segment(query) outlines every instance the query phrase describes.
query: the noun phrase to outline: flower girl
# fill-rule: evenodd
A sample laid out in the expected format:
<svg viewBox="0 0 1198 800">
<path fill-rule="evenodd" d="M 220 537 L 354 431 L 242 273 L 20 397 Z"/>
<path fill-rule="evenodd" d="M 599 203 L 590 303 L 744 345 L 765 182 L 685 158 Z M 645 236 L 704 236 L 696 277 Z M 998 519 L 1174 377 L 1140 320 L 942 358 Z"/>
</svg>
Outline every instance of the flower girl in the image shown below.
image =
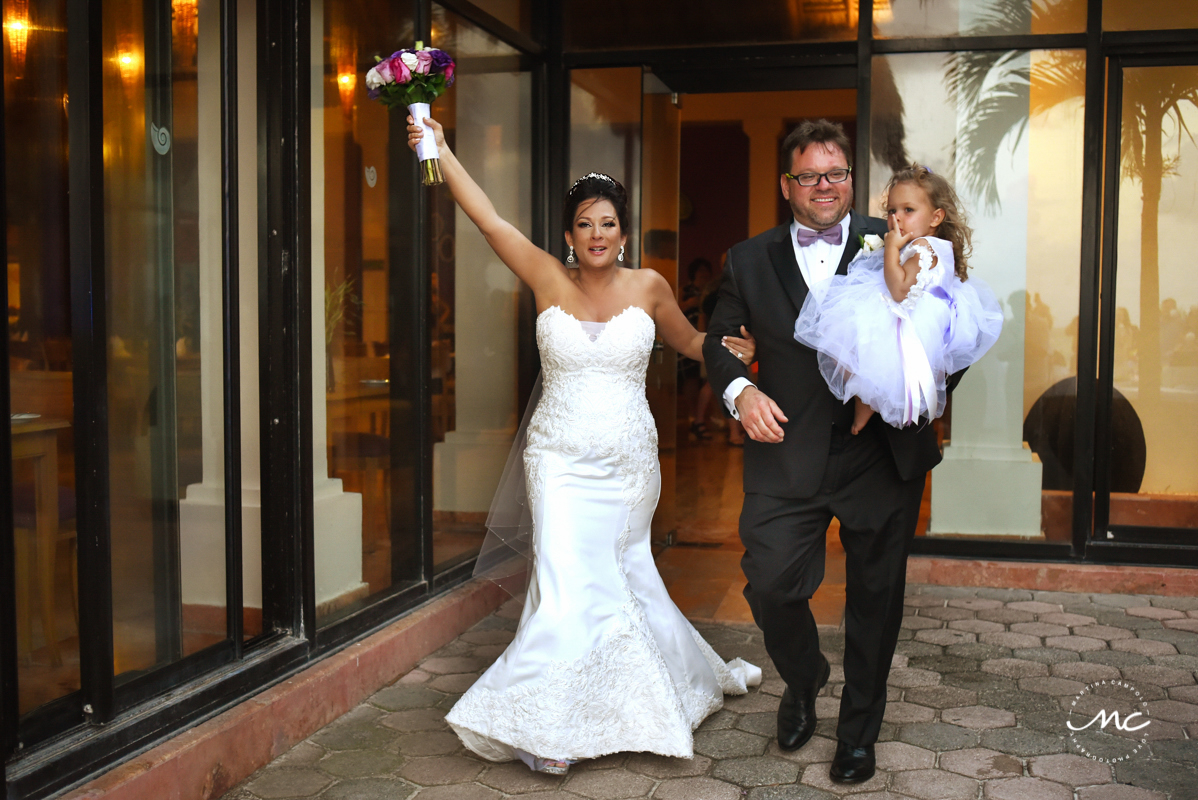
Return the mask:
<svg viewBox="0 0 1198 800">
<path fill-rule="evenodd" d="M 857 398 L 852 433 L 857 434 L 876 411 L 887 424 L 900 428 L 926 417 L 929 421 L 943 414 L 946 398 L 946 378 L 978 361 L 998 339 L 1004 315 L 992 291 L 978 278 L 966 279 L 971 236 L 956 196 L 946 179 L 915 163 L 893 175 L 884 194 L 888 231 L 884 243 L 870 236 L 845 274 L 811 286 L 795 326 L 795 339 L 817 351 L 821 372 L 834 395 L 844 402 Z"/>
</svg>

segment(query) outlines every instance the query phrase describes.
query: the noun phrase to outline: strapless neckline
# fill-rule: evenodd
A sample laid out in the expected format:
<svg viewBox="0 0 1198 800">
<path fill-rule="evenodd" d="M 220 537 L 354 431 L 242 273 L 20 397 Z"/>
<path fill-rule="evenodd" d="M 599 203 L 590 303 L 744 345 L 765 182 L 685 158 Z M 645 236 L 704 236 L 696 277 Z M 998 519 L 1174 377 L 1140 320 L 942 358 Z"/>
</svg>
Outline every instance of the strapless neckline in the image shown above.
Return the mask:
<svg viewBox="0 0 1198 800">
<path fill-rule="evenodd" d="M 565 311 L 560 305 L 555 304 L 550 306 L 538 314 L 537 321 L 544 317 L 554 310 L 574 320 L 579 323 L 579 330 L 583 329 L 582 323 L 590 323 L 607 325 L 614 322 L 630 312 L 637 311 L 652 323 L 654 319 L 642 308 L 635 305 L 630 305 L 621 311 L 612 316 L 609 320 L 603 322 L 588 320 L 582 320 L 569 312 Z"/>
</svg>

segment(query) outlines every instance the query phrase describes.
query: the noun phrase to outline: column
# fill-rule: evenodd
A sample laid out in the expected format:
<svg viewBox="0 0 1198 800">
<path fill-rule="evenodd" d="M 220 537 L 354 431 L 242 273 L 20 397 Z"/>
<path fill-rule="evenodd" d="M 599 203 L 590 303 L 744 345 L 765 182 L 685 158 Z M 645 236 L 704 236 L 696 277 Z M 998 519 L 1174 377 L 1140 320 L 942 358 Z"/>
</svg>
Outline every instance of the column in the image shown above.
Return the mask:
<svg viewBox="0 0 1198 800">
<path fill-rule="evenodd" d="M 200 324 L 203 467 L 203 482 L 189 486 L 180 506 L 182 594 L 185 611 L 206 619 L 204 609 L 225 608 L 224 443 L 221 226 L 219 7 L 215 0 L 201 0 L 198 11 L 199 185 L 200 215 Z M 258 221 L 256 115 L 256 70 L 241 69 L 238 78 L 239 131 L 240 319 L 242 517 L 244 606 L 260 609 L 262 592 L 258 326 Z M 313 69 L 313 211 L 313 439 L 316 582 L 317 605 L 365 588 L 361 578 L 361 495 L 342 493 L 340 480 L 329 479 L 327 466 L 323 296 L 323 88 L 318 84 L 323 66 L 318 62 Z M 238 36 L 239 64 L 255 64 L 257 47 L 254 3 L 239 3 Z M 321 59 L 322 6 L 318 1 L 313 9 L 314 58 Z"/>
<path fill-rule="evenodd" d="M 749 237 L 754 236 L 778 225 L 777 203 L 780 191 L 778 160 L 779 136 L 782 130 L 782 121 L 779 116 L 761 118 L 747 118 L 743 120 L 743 129 L 750 141 L 750 160 Z"/>
<path fill-rule="evenodd" d="M 951 440 L 944 448 L 944 461 L 932 473 L 930 534 L 960 534 L 1041 537 L 1041 500 L 1042 464 L 1022 439 L 1027 269 L 1027 238 L 1029 162 L 1027 136 L 1023 136 L 1013 151 L 1007 146 L 995 159 L 1002 205 L 999 211 L 987 213 L 982 198 L 969 196 L 958 181 L 957 189 L 972 218 L 974 250 L 971 264 L 996 293 L 1006 313 L 1002 335 L 992 350 L 968 371 L 953 396 Z"/>
</svg>

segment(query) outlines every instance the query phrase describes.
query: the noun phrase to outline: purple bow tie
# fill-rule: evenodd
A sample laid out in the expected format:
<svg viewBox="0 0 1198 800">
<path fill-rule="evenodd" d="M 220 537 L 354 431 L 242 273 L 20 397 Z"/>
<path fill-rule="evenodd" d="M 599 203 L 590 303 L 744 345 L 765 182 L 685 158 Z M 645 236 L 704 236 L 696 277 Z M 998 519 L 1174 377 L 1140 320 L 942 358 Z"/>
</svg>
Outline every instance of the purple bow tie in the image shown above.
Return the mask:
<svg viewBox="0 0 1198 800">
<path fill-rule="evenodd" d="M 809 230 L 801 227 L 797 229 L 796 237 L 799 245 L 803 247 L 809 246 L 818 240 L 822 240 L 832 245 L 840 245 L 842 241 L 842 227 L 838 224 L 830 228 L 820 231 Z"/>
</svg>

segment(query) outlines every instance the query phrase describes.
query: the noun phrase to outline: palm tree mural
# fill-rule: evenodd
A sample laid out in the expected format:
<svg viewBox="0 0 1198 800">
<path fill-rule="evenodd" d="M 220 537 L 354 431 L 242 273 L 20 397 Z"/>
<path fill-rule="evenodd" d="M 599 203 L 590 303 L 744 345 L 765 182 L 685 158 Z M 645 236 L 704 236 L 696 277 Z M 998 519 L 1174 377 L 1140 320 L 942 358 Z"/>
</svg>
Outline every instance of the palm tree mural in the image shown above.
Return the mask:
<svg viewBox="0 0 1198 800">
<path fill-rule="evenodd" d="M 1084 52 L 1055 50 L 1032 71 L 1024 58 L 1028 51 L 955 52 L 946 58 L 945 84 L 963 110 L 968 121 L 958 134 L 954 155 L 957 181 L 982 199 L 988 210 L 1000 207 L 996 178 L 996 160 L 1005 137 L 1014 133 L 1013 147 L 1026 130 L 1031 116 L 1084 96 L 1085 80 Z M 1193 71 L 1144 68 L 1124 72 L 1121 159 L 1123 177 L 1140 183 L 1142 195 L 1141 219 L 1139 378 L 1139 400 L 1150 402 L 1159 399 L 1161 382 L 1159 261 L 1159 212 L 1163 179 L 1176 171 L 1178 157 L 1164 154 L 1163 138 L 1169 130 L 1193 138 L 1182 111 L 1186 102 L 1198 108 L 1198 88 L 1192 79 Z M 994 0 L 989 12 L 963 34 L 980 36 L 1047 30 L 1053 19 L 1068 17 L 1081 0 Z"/>
</svg>

